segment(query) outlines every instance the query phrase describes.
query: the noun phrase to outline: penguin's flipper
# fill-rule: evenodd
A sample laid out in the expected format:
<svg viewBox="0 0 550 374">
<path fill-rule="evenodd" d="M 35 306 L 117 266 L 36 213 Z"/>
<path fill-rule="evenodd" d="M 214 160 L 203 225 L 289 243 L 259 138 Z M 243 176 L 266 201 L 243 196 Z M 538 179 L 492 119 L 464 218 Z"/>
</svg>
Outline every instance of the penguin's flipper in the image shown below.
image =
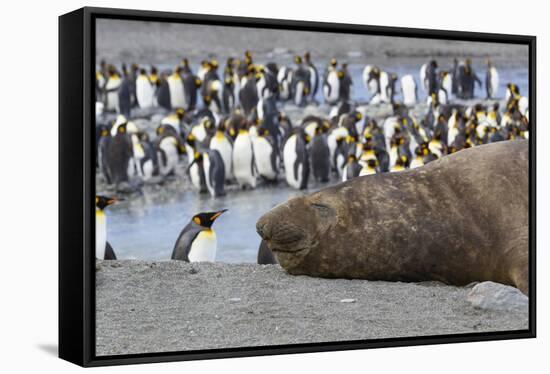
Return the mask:
<svg viewBox="0 0 550 374">
<path fill-rule="evenodd" d="M 104 260 L 117 260 L 117 258 L 113 249 L 109 242 L 107 240 L 106 245 L 104 257 Z"/>
<path fill-rule="evenodd" d="M 200 227 L 192 222 L 185 226 L 185 227 L 180 234 L 175 244 L 171 257 L 172 260 L 179 260 L 183 261 L 190 262 L 189 255 L 193 242 L 197 236 L 204 228 Z"/>
</svg>

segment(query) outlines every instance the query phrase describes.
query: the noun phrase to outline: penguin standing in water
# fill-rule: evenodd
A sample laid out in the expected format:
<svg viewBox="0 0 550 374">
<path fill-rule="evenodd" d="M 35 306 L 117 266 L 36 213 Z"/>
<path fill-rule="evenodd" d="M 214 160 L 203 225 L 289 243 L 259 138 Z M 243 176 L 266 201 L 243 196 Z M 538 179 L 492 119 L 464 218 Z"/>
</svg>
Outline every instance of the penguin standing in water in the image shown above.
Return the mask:
<svg viewBox="0 0 550 374">
<path fill-rule="evenodd" d="M 337 70 L 337 60 L 334 58 L 332 58 L 325 74 L 323 85 L 323 91 L 325 102 L 332 105 L 336 104 L 340 98 L 340 82 L 339 73 Z"/>
<path fill-rule="evenodd" d="M 115 198 L 97 195 L 95 199 L 96 211 L 96 223 L 95 227 L 96 235 L 96 242 L 95 257 L 98 259 L 111 260 L 115 260 L 117 259 L 113 249 L 107 241 L 107 223 L 104 210 L 109 206 L 118 201 L 123 200 Z"/>
<path fill-rule="evenodd" d="M 312 62 L 310 53 L 309 51 L 304 54 L 304 65 L 308 68 L 309 72 L 309 83 L 310 91 L 308 97 L 308 101 L 315 102 L 315 97 L 317 93 L 319 84 L 319 74 L 317 69 Z"/>
<path fill-rule="evenodd" d="M 487 62 L 487 69 L 485 82 L 486 90 L 486 99 L 494 99 L 497 95 L 499 83 L 499 76 L 496 67 L 492 64 L 491 60 L 487 59 L 486 64 Z"/>
<path fill-rule="evenodd" d="M 225 180 L 225 168 L 224 163 L 219 151 L 215 150 L 207 150 L 202 153 L 203 168 L 204 170 L 205 183 L 209 192 L 212 197 L 225 196 L 224 184 Z"/>
<path fill-rule="evenodd" d="M 216 212 L 207 212 L 196 214 L 184 228 L 180 234 L 175 244 L 172 254 L 171 259 L 189 262 L 214 262 L 217 250 L 217 241 L 216 234 L 212 228 L 213 224 L 217 218 L 227 211 L 227 208 Z"/>
<path fill-rule="evenodd" d="M 329 126 L 328 125 L 317 126 L 311 144 L 311 159 L 313 175 L 316 181 L 323 183 L 329 182 L 329 176 L 331 167 L 330 158 L 330 151 L 327 140 L 327 137 L 325 133 Z"/>
<path fill-rule="evenodd" d="M 278 151 L 275 140 L 271 135 L 268 129 L 262 126 L 258 131 L 258 135 L 252 139 L 253 150 L 256 169 L 261 177 L 271 182 L 276 182 L 280 163 Z"/>
<path fill-rule="evenodd" d="M 298 128 L 294 133 L 289 136 L 283 146 L 283 158 L 286 180 L 289 185 L 290 186 L 296 189 L 306 189 L 309 175 L 309 163 L 307 145 L 309 141 L 309 137 L 302 129 Z"/>
<path fill-rule="evenodd" d="M 238 183 L 241 188 L 247 188 L 245 187 L 255 188 L 257 181 L 257 175 L 254 158 L 252 139 L 247 127 L 246 122 L 241 124 L 234 143 L 232 159 L 234 175 Z"/>
</svg>

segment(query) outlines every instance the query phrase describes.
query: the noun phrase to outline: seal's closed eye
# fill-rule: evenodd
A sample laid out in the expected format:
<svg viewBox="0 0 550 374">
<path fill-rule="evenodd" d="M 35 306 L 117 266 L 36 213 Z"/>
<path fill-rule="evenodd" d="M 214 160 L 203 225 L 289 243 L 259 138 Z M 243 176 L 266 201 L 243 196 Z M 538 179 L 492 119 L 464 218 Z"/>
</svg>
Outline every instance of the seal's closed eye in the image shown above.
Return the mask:
<svg viewBox="0 0 550 374">
<path fill-rule="evenodd" d="M 318 212 L 322 219 L 323 218 L 328 218 L 335 215 L 335 210 L 327 205 L 326 205 L 319 203 L 312 203 L 311 206 L 315 208 Z"/>
</svg>

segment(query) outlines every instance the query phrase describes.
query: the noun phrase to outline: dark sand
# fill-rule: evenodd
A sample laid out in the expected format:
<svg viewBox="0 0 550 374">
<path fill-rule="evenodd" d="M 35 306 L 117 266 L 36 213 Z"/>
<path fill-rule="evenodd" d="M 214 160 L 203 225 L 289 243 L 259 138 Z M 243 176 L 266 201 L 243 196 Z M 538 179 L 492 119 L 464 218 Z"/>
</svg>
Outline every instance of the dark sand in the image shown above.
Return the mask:
<svg viewBox="0 0 550 374">
<path fill-rule="evenodd" d="M 475 309 L 467 300 L 469 289 L 430 283 L 371 282 L 362 280 L 333 280 L 288 275 L 278 266 L 271 265 L 204 263 L 121 261 L 102 261 L 97 263 L 97 355 L 106 355 L 288 344 L 428 335 L 469 333 L 526 329 L 528 325 L 528 312 L 506 312 Z"/>
</svg>

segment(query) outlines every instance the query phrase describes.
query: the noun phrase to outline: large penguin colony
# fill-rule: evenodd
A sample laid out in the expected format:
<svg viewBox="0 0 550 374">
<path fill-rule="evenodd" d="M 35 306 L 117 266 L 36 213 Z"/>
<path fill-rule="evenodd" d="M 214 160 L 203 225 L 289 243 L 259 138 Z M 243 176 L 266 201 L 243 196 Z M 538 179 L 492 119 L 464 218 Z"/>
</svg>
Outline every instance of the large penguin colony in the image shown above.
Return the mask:
<svg viewBox="0 0 550 374">
<path fill-rule="evenodd" d="M 497 100 L 499 81 L 497 68 L 487 59 L 484 88 L 469 59 L 455 62 L 448 70 L 440 69 L 435 59 L 420 67 L 418 77 L 411 74 L 400 76 L 371 65 L 364 66 L 361 82 L 353 82 L 347 64 L 331 58 L 324 68 L 314 64 L 309 53 L 295 57 L 292 66 L 255 63 L 251 52 L 246 51 L 241 58 L 228 58 L 222 67 L 216 59 L 205 60 L 193 68 L 185 58 L 173 70 L 161 71 L 153 66 L 124 65 L 120 68 L 102 61 L 96 74 L 97 164 L 100 179 L 117 192 L 138 189 L 141 183 L 156 183 L 176 176 L 176 170 L 184 165 L 189 180 L 198 193 L 207 193 L 214 197 L 225 195 L 228 184 L 252 190 L 262 183 L 285 183 L 294 189 L 306 189 L 313 178 L 317 185 L 337 180 L 344 181 L 360 176 L 416 168 L 462 149 L 487 143 L 529 137 L 529 117 L 528 100 L 514 83 L 507 83 L 503 99 Z M 164 114 L 155 125 L 154 135 L 137 125 L 132 115 L 143 110 Z M 369 102 L 359 104 L 350 96 L 355 83 L 368 93 Z M 390 114 L 383 118 L 370 118 L 367 114 L 372 106 L 387 106 Z M 301 118 L 291 120 L 284 110 L 287 105 L 303 109 Z M 305 115 L 306 107 L 329 107 L 328 115 Z M 426 94 L 427 99 L 420 114 L 417 84 Z M 482 89 L 481 99 L 476 101 L 476 86 Z M 400 93 L 395 89 L 399 79 Z"/>
</svg>

